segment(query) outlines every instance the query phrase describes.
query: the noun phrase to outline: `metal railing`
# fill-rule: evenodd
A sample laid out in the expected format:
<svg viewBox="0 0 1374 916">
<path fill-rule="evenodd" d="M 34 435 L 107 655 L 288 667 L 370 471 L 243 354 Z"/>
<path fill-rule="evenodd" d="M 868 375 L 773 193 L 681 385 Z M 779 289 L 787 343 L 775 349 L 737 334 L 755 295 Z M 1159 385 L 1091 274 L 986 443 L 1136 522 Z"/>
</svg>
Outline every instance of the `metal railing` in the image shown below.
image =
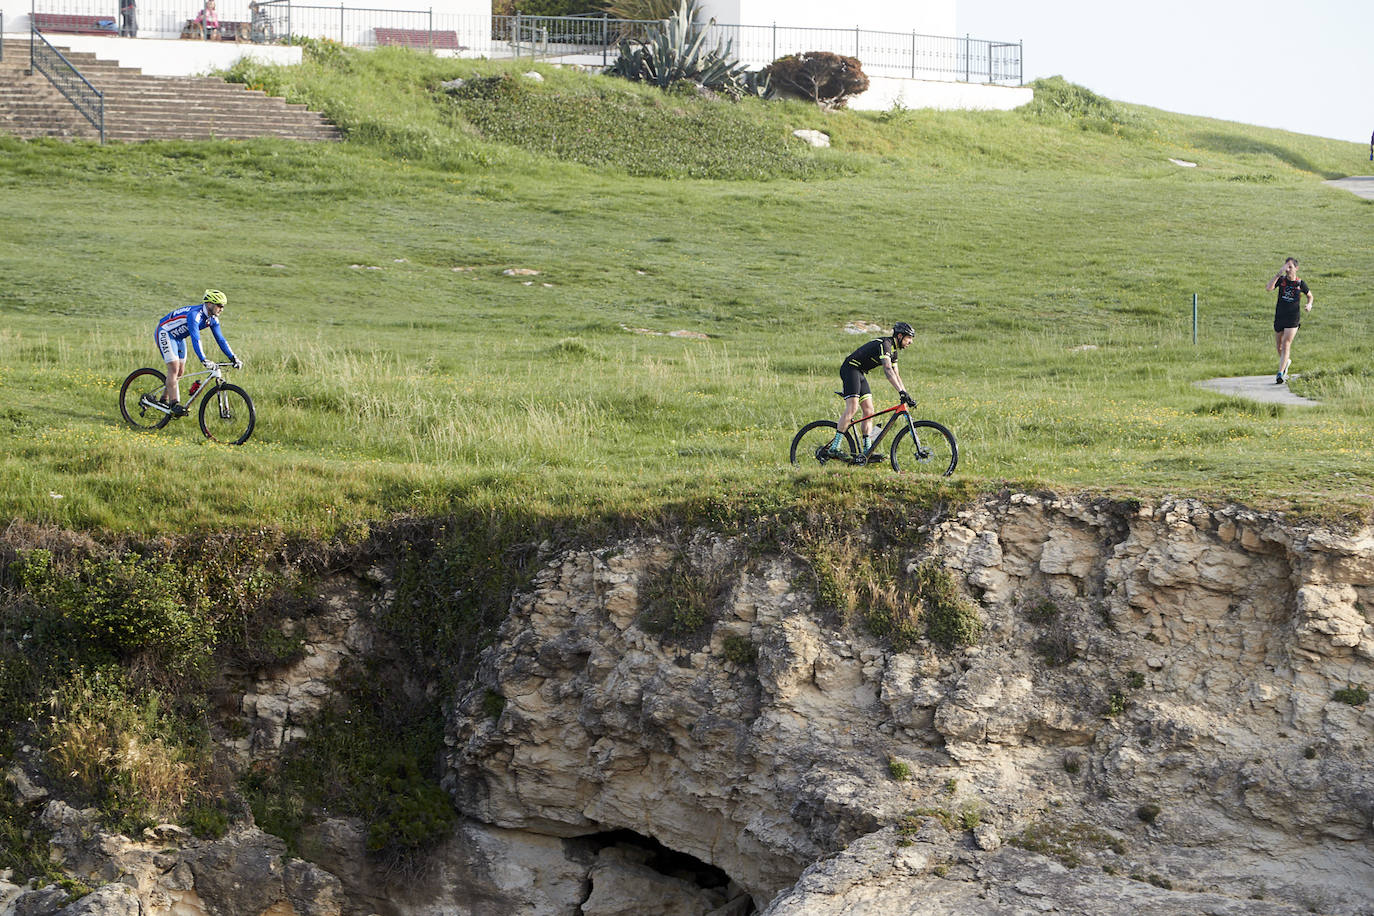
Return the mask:
<svg viewBox="0 0 1374 916">
<path fill-rule="evenodd" d="M 1021 85 L 1023 77 L 1021 44 L 977 39 L 867 30 L 714 24 L 708 25 L 706 47 L 730 45 L 733 54 L 746 66 L 763 67 L 786 55 L 822 50 L 858 59 L 868 75 Z M 603 19 L 599 17 L 492 16 L 492 41 L 507 44 L 515 56 L 529 55 L 548 58 L 580 58 L 600 54 L 607 63 L 616 56 L 621 38 L 646 38 L 650 30 L 664 27 L 661 21 Z"/>
<path fill-rule="evenodd" d="M 105 109 L 103 93 L 96 89 L 63 54 L 50 44 L 40 31 L 30 26 L 30 57 L 32 69 L 44 75 L 92 125 L 98 129 L 101 143 L 105 143 Z"/>
<path fill-rule="evenodd" d="M 491 38 L 493 42 L 507 43 L 516 58 L 524 56 L 547 58 L 600 56 L 601 66 L 609 66 L 619 54 L 619 42 L 625 39 L 646 40 L 652 31 L 664 27 L 663 21 L 618 19 L 604 16 L 517 16 L 492 16 Z"/>
<path fill-rule="evenodd" d="M 318 4 L 298 4 L 290 0 L 219 0 L 220 38 L 275 43 L 318 37 L 353 46 L 370 47 L 394 42 L 442 53 L 508 57 L 532 57 L 586 66 L 609 66 L 618 55 L 621 38 L 646 38 L 651 30 L 663 28 L 662 21 L 623 20 L 600 16 L 503 16 L 435 13 L 433 9 L 380 9 Z M 1021 43 L 876 30 L 716 24 L 709 26 L 708 45 L 731 43 L 733 53 L 746 67 L 759 68 L 787 55 L 822 50 L 859 59 L 867 75 L 1020 85 L 1023 79 L 1023 48 Z M 140 37 L 188 37 L 186 27 L 205 0 L 139 0 Z M 34 0 L 36 12 L 112 15 L 118 0 Z"/>
</svg>

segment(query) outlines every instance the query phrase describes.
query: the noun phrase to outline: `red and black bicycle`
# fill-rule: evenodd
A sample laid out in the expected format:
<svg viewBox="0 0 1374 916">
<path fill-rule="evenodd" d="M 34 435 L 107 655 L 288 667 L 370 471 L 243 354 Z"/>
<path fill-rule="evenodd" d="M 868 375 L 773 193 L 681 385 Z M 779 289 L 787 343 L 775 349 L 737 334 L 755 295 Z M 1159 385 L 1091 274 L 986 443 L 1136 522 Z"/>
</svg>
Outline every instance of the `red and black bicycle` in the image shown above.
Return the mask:
<svg viewBox="0 0 1374 916">
<path fill-rule="evenodd" d="M 939 476 L 950 476 L 958 463 L 958 447 L 953 433 L 939 422 L 913 418 L 905 402 L 892 407 L 854 420 L 843 435 L 840 452 L 830 450 L 838 426 L 834 420 L 819 420 L 803 426 L 791 442 L 790 461 L 795 466 L 825 465 L 832 462 L 856 466 L 882 462 L 884 456 L 880 447 L 890 432 L 895 433 L 887 456 L 894 471 Z M 861 448 L 853 433 L 862 421 L 874 418 L 876 432 L 867 451 Z M 885 421 L 876 419 L 891 414 Z"/>
</svg>

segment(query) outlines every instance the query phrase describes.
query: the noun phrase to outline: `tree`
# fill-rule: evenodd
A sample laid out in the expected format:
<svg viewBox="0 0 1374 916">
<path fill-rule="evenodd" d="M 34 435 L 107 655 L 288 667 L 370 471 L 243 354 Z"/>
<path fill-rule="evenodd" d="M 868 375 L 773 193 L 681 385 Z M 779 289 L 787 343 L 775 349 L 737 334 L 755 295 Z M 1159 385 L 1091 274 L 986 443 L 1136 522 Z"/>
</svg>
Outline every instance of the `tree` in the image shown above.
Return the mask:
<svg viewBox="0 0 1374 916">
<path fill-rule="evenodd" d="M 811 51 L 780 58 L 764 69 L 773 92 L 808 99 L 825 108 L 844 108 L 849 98 L 868 90 L 869 80 L 862 70 L 860 61 L 856 58 L 823 51 Z"/>
</svg>

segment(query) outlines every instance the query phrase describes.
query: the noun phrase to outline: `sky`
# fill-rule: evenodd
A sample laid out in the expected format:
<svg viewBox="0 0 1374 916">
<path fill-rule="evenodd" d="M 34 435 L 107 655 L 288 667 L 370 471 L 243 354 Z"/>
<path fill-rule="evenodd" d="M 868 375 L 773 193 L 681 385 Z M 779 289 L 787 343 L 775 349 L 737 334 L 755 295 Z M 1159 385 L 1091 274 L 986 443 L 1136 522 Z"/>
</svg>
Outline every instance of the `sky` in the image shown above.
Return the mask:
<svg viewBox="0 0 1374 916">
<path fill-rule="evenodd" d="M 1374 0 L 1150 0 L 957 0 L 957 33 L 979 39 L 1023 41 L 1024 80 L 1059 75 L 1109 98 L 1179 112 L 1290 130 L 1298 133 L 1368 143 L 1374 128 Z"/>
</svg>

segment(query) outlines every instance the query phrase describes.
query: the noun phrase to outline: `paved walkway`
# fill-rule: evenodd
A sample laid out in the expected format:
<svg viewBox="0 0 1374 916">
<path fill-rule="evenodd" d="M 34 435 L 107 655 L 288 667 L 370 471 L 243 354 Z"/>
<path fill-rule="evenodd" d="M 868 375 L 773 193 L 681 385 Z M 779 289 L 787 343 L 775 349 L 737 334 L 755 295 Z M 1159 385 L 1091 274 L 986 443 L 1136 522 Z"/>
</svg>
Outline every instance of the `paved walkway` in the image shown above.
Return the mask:
<svg viewBox="0 0 1374 916">
<path fill-rule="evenodd" d="M 1346 178 L 1324 181 L 1325 184 L 1347 190 L 1363 198 L 1374 199 L 1374 176 L 1352 176 Z"/>
<path fill-rule="evenodd" d="M 1276 384 L 1273 375 L 1242 377 L 1218 378 L 1196 382 L 1197 386 L 1223 394 L 1268 403 L 1274 403 L 1292 406 L 1315 406 L 1318 402 L 1294 394 L 1286 384 Z"/>
</svg>

